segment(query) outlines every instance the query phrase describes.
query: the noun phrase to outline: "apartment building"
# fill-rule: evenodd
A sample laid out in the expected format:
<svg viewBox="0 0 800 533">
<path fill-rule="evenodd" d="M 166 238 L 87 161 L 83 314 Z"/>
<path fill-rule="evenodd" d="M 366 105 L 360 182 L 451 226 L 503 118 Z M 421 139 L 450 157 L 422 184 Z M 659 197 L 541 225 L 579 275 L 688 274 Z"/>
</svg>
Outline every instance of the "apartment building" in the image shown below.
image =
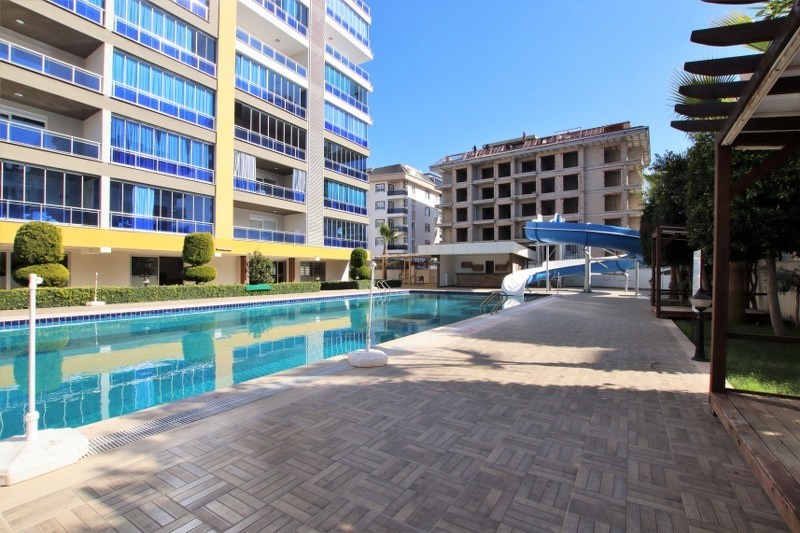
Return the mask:
<svg viewBox="0 0 800 533">
<path fill-rule="evenodd" d="M 396 164 L 368 170 L 370 188 L 367 199 L 371 212 L 372 222 L 368 231 L 369 249 L 373 257 L 382 255 L 384 243 L 378 229 L 383 223 L 396 230 L 401 235 L 394 243 L 386 243 L 387 255 L 417 254 L 419 246 L 439 243 L 441 230 L 438 225 L 440 221 L 438 206 L 441 194 L 438 188 L 441 184 L 441 178 L 434 173 L 426 173 L 405 164 Z"/>
<path fill-rule="evenodd" d="M 0 289 L 16 286 L 10 277 L 12 243 L 18 227 L 28 220 L 47 220 L 61 227 L 72 286 L 92 285 L 97 272 L 101 285 L 180 284 L 181 250 L 186 233 L 210 231 L 215 241 L 216 283 L 240 283 L 246 280 L 246 256 L 257 249 L 275 261 L 278 282 L 345 278 L 350 251 L 357 246 L 367 247 L 367 174 L 370 79 L 362 65 L 370 60 L 370 8 L 361 0 L 0 0 L 0 267 Z"/>
<path fill-rule="evenodd" d="M 499 287 L 503 277 L 513 271 L 540 263 L 544 252 L 525 239 L 524 228 L 526 222 L 539 216 L 547 220 L 559 213 L 566 222 L 586 222 L 639 229 L 642 206 L 643 169 L 650 163 L 649 128 L 624 122 L 587 129 L 575 129 L 544 137 L 524 134 L 514 139 L 486 144 L 465 152 L 444 157 L 430 168 L 441 176 L 442 244 L 421 247 L 420 252 L 439 257 L 439 284 L 447 285 Z M 578 247 L 562 246 L 552 251 L 551 259 L 565 259 L 583 256 Z"/>
</svg>

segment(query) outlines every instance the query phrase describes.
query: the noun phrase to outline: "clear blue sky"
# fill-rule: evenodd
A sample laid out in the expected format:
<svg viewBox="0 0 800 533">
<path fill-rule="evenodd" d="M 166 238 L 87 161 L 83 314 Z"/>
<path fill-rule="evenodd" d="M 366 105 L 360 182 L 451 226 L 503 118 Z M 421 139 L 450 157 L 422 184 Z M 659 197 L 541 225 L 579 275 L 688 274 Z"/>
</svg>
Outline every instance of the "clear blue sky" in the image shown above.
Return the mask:
<svg viewBox="0 0 800 533">
<path fill-rule="evenodd" d="M 588 128 L 623 121 L 650 127 L 652 154 L 683 150 L 689 145 L 684 134 L 668 126 L 674 115 L 668 93 L 673 74 L 685 61 L 748 53 L 740 47 L 719 50 L 689 42 L 691 30 L 709 27 L 711 20 L 733 9 L 729 6 L 708 4 L 698 0 L 368 0 L 372 13 L 371 41 L 375 59 L 365 65 L 375 86 L 369 104 L 374 123 L 369 134 L 372 167 L 404 163 L 425 171 L 442 156 L 465 151 L 476 145 L 518 137 L 524 132 L 541 136 L 576 127 Z M 738 9 L 752 15 L 746 6 Z"/>
</svg>

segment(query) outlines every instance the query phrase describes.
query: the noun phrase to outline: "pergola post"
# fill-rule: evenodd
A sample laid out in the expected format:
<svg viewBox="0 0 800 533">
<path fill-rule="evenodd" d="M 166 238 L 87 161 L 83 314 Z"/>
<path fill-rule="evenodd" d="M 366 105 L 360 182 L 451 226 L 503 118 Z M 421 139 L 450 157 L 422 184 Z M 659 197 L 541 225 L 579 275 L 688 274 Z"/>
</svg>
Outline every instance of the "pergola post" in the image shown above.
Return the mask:
<svg viewBox="0 0 800 533">
<path fill-rule="evenodd" d="M 715 153 L 715 172 L 714 233 L 712 313 L 711 355 L 710 362 L 710 392 L 724 392 L 726 375 L 728 326 L 728 298 L 730 247 L 731 180 L 732 147 L 717 143 Z"/>
</svg>

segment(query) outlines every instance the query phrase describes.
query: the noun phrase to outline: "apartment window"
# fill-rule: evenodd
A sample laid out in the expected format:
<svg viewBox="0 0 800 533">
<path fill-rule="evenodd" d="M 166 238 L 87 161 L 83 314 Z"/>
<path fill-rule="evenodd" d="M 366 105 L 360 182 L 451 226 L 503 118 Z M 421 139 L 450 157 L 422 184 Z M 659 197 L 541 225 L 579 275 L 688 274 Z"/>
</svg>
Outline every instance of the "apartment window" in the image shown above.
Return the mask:
<svg viewBox="0 0 800 533">
<path fill-rule="evenodd" d="M 152 5 L 148 0 L 117 0 L 114 2 L 115 16 L 114 31 L 146 46 L 160 53 L 164 54 L 212 76 L 216 75 L 216 40 L 212 37 Z"/>
<path fill-rule="evenodd" d="M 511 226 L 501 226 L 497 228 L 497 240 L 502 241 L 506 241 L 511 240 Z"/>
<path fill-rule="evenodd" d="M 0 209 L 0 219 L 24 220 L 28 219 L 94 227 L 99 226 L 100 180 L 99 176 L 90 176 L 54 169 L 3 161 L 0 167 L 0 181 L 2 185 L 0 193 L 5 209 Z"/>
<path fill-rule="evenodd" d="M 622 210 L 622 199 L 621 195 L 608 195 L 604 197 L 604 203 L 605 211 L 617 211 Z"/>
<path fill-rule="evenodd" d="M 324 242 L 325 246 L 345 248 L 352 248 L 359 247 L 366 248 L 367 244 L 367 228 L 366 224 L 330 218 L 325 217 L 324 220 Z"/>
<path fill-rule="evenodd" d="M 385 208 L 385 201 L 376 201 L 375 204 L 375 209 L 378 210 L 384 210 Z"/>
<path fill-rule="evenodd" d="M 457 189 L 456 192 L 456 201 L 459 202 L 463 202 L 467 201 L 468 194 L 468 190 L 465 188 L 461 189 Z"/>
<path fill-rule="evenodd" d="M 346 148 L 326 139 L 324 142 L 324 149 L 325 167 L 330 170 L 345 175 L 364 181 L 368 181 L 367 166 L 367 157 L 362 154 Z"/>
<path fill-rule="evenodd" d="M 209 182 L 213 182 L 213 158 L 214 147 L 201 141 L 117 116 L 112 116 L 111 127 L 111 156 L 114 163 L 140 168 L 158 173 Z"/>
<path fill-rule="evenodd" d="M 173 2 L 188 10 L 198 16 L 208 21 L 209 0 L 173 0 Z"/>
<path fill-rule="evenodd" d="M 324 206 L 338 210 L 356 214 L 367 215 L 366 203 L 367 203 L 365 190 L 325 179 Z"/>
<path fill-rule="evenodd" d="M 385 183 L 377 183 L 379 184 L 375 184 L 375 192 L 385 192 Z"/>
<path fill-rule="evenodd" d="M 483 167 L 485 168 L 481 168 L 481 179 L 492 179 L 494 176 L 494 167 Z"/>
<path fill-rule="evenodd" d="M 302 118 L 306 117 L 306 90 L 302 87 L 277 73 L 241 54 L 237 54 L 235 65 L 235 81 L 236 87 L 264 101 Z"/>
<path fill-rule="evenodd" d="M 236 101 L 234 107 L 235 137 L 247 142 L 258 145 L 269 150 L 284 154 L 297 159 L 306 160 L 306 131 L 290 123 Z"/>
<path fill-rule="evenodd" d="M 370 25 L 355 11 L 346 3 L 342 0 L 326 0 L 326 9 L 328 14 L 363 44 L 369 47 L 369 38 Z"/>
<path fill-rule="evenodd" d="M 579 197 L 573 197 L 571 198 L 563 198 L 563 214 L 575 214 L 579 212 Z"/>
<path fill-rule="evenodd" d="M 486 207 L 481 209 L 481 220 L 493 220 L 494 218 L 494 208 L 492 207 Z"/>
<path fill-rule="evenodd" d="M 577 150 L 572 152 L 568 152 L 563 154 L 563 168 L 570 168 L 578 166 L 578 154 Z"/>
<path fill-rule="evenodd" d="M 431 231 L 431 224 L 429 223 L 425 223 L 424 227 L 424 231 L 427 233 L 430 233 Z"/>
<path fill-rule="evenodd" d="M 110 183 L 110 197 L 111 227 L 176 233 L 213 232 L 213 198 L 206 196 L 113 180 Z"/>
<path fill-rule="evenodd" d="M 385 219 L 376 219 L 375 222 L 375 227 L 378 228 L 384 224 L 385 224 Z"/>
<path fill-rule="evenodd" d="M 502 205 L 497 208 L 498 213 L 497 218 L 500 219 L 510 219 L 511 217 L 511 205 Z"/>
<path fill-rule="evenodd" d="M 621 161 L 621 150 L 619 146 L 614 146 L 612 147 L 608 147 L 604 148 L 604 163 L 608 163 L 617 162 Z"/>
<path fill-rule="evenodd" d="M 456 230 L 456 242 L 468 242 L 468 229 L 466 228 L 460 228 Z"/>
<path fill-rule="evenodd" d="M 526 217 L 531 217 L 536 216 L 537 212 L 536 207 L 536 203 L 521 204 L 521 216 Z"/>
<path fill-rule="evenodd" d="M 521 172 L 523 173 L 534 172 L 536 171 L 536 160 L 535 159 L 531 160 L 521 161 Z"/>
<path fill-rule="evenodd" d="M 622 184 L 621 170 L 614 170 L 612 171 L 604 171 L 604 187 L 616 187 Z"/>
<path fill-rule="evenodd" d="M 460 208 L 456 210 L 456 222 L 464 222 L 468 221 L 468 209 L 466 208 Z"/>
<path fill-rule="evenodd" d="M 542 171 L 550 171 L 555 169 L 555 155 L 549 155 L 541 157 L 541 163 L 540 167 Z"/>
<path fill-rule="evenodd" d="M 113 96 L 144 107 L 208 128 L 214 128 L 214 91 L 119 51 L 115 50 L 113 57 Z"/>
<path fill-rule="evenodd" d="M 430 216 L 431 214 L 431 208 L 429 207 L 425 207 L 424 212 L 425 216 Z"/>
<path fill-rule="evenodd" d="M 483 242 L 484 241 L 494 241 L 494 228 L 488 227 L 490 228 L 483 228 L 481 232 Z"/>
<path fill-rule="evenodd" d="M 485 200 L 488 199 L 493 199 L 494 197 L 494 188 L 492 187 L 485 187 L 481 189 L 481 199 Z"/>
<path fill-rule="evenodd" d="M 579 188 L 579 177 L 576 173 L 572 175 L 567 175 L 563 177 L 563 191 L 578 190 Z"/>
<path fill-rule="evenodd" d="M 541 180 L 541 194 L 551 193 L 555 193 L 555 178 L 545 178 Z"/>
<path fill-rule="evenodd" d="M 384 238 L 382 237 L 376 237 L 375 240 L 375 245 L 378 246 L 382 246 L 384 242 Z"/>
<path fill-rule="evenodd" d="M 504 183 L 506 184 L 502 184 L 498 185 L 498 198 L 510 198 L 511 196 L 511 184 L 509 183 Z"/>
<path fill-rule="evenodd" d="M 325 101 L 325 129 L 337 135 L 339 135 L 363 147 L 368 147 L 368 124 L 339 108 Z"/>
<path fill-rule="evenodd" d="M 467 169 L 463 168 L 456 170 L 456 183 L 465 182 L 468 180 Z"/>
<path fill-rule="evenodd" d="M 430 200 L 431 198 L 431 192 L 429 191 L 425 191 L 425 198 L 426 200 Z"/>
<path fill-rule="evenodd" d="M 430 245 L 431 243 L 431 241 L 429 240 L 425 240 L 424 243 L 426 245 Z"/>
<path fill-rule="evenodd" d="M 529 182 L 525 182 L 521 183 L 521 194 L 525 195 L 536 194 L 536 181 L 531 181 Z"/>
<path fill-rule="evenodd" d="M 550 216 L 554 215 L 556 211 L 555 206 L 555 200 L 541 201 L 541 214 L 544 216 Z"/>
<path fill-rule="evenodd" d="M 605 225 L 621 227 L 623 226 L 623 222 L 622 218 L 611 218 L 603 220 Z"/>
<path fill-rule="evenodd" d="M 507 177 L 511 175 L 511 163 L 509 162 L 505 162 L 507 163 L 502 163 L 498 164 L 498 177 Z"/>
<path fill-rule="evenodd" d="M 326 91 L 366 114 L 369 113 L 367 101 L 368 95 L 368 90 L 337 69 L 327 63 L 325 66 L 325 87 Z"/>
</svg>

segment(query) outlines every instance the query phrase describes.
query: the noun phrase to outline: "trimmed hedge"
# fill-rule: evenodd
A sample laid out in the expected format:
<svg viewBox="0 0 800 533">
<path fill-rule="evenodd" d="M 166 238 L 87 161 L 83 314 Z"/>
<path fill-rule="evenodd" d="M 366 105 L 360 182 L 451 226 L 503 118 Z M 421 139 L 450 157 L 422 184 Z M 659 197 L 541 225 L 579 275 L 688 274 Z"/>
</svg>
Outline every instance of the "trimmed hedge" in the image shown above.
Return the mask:
<svg viewBox="0 0 800 533">
<path fill-rule="evenodd" d="M 47 264 L 39 264 L 18 268 L 13 273 L 14 280 L 21 285 L 26 286 L 29 284 L 29 277 L 32 272 L 41 277 L 43 281 L 40 287 L 63 287 L 67 285 L 69 278 L 69 271 L 65 266 L 59 263 L 51 263 Z"/>
<path fill-rule="evenodd" d="M 230 297 L 243 297 L 252 296 L 245 289 L 244 285 L 173 285 L 146 287 L 98 287 L 98 299 L 108 304 L 192 300 L 201 300 Z M 94 287 L 77 287 L 59 288 L 53 287 L 37 289 L 37 308 L 47 308 L 77 306 L 83 306 L 94 299 Z M 0 310 L 16 310 L 28 308 L 29 295 L 27 287 L 8 290 L 0 290 Z M 290 294 L 320 292 L 320 282 L 275 283 L 269 294 Z"/>
<path fill-rule="evenodd" d="M 217 272 L 216 268 L 203 264 L 205 265 L 189 266 L 184 268 L 182 275 L 184 280 L 199 283 L 206 283 L 211 281 L 216 278 Z"/>
</svg>

